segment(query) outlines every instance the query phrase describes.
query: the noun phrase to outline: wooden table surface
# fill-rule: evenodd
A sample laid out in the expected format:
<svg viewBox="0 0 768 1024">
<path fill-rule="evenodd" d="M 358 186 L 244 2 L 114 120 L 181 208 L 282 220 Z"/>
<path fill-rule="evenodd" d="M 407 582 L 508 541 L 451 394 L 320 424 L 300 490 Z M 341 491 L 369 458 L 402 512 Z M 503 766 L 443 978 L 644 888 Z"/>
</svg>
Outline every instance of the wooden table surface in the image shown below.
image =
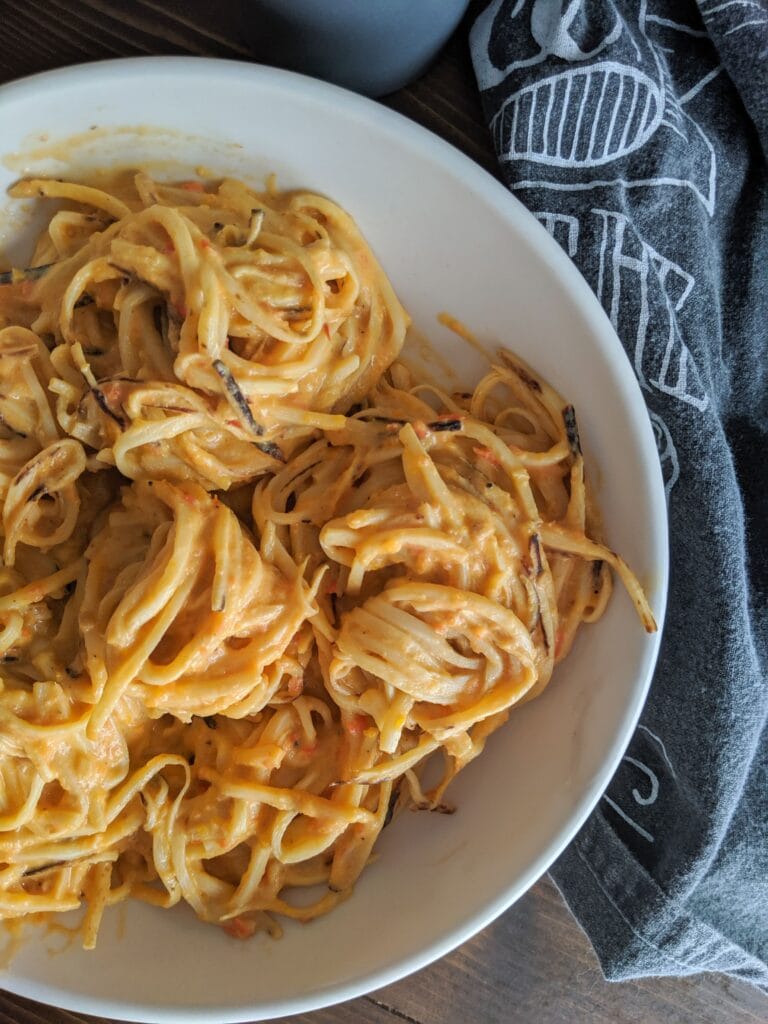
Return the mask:
<svg viewBox="0 0 768 1024">
<path fill-rule="evenodd" d="M 542 879 L 528 894 L 487 929 L 452 954 L 403 981 L 343 1005 L 289 1019 L 308 1024 L 488 1024 L 708 1024 L 757 1024 L 768 1020 L 768 998 L 750 986 L 716 975 L 607 984 L 603 979 L 589 945 L 549 879 Z M 188 0 L 160 3 L 149 0 L 0 0 L 0 82 L 72 63 L 122 56 L 185 53 L 244 60 L 250 59 L 241 28 L 242 7 L 226 0 Z M 413 85 L 385 99 L 385 103 L 449 140 L 492 173 L 497 168 L 480 108 L 467 49 L 467 33 L 472 11 L 429 72 Z M 0 1020 L 22 1024 L 79 1024 L 90 1019 L 0 992 Z"/>
</svg>

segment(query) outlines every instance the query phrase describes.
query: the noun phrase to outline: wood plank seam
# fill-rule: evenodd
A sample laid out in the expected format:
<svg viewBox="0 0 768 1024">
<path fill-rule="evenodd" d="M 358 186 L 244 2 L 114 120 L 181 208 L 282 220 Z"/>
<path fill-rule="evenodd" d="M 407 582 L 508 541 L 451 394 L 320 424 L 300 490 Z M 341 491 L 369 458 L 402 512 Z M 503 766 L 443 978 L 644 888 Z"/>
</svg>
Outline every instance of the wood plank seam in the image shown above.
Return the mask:
<svg viewBox="0 0 768 1024">
<path fill-rule="evenodd" d="M 375 995 L 368 995 L 363 998 L 375 1005 L 379 1008 L 393 1015 L 393 1016 L 410 1024 L 422 1024 L 421 1021 L 375 997 Z"/>
</svg>

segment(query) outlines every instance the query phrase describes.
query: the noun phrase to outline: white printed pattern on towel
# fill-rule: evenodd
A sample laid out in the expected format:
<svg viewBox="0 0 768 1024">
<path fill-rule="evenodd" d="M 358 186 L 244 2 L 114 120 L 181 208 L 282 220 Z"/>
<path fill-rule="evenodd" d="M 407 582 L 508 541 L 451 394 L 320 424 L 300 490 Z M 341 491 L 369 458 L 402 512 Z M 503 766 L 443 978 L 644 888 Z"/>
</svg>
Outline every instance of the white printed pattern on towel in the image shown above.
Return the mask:
<svg viewBox="0 0 768 1024">
<path fill-rule="evenodd" d="M 547 211 L 536 211 L 532 214 L 543 224 L 551 236 L 563 246 L 571 258 L 576 255 L 578 243 L 579 220 L 574 216 Z M 563 240 L 560 238 L 562 228 L 565 232 Z"/>
<path fill-rule="evenodd" d="M 598 278 L 596 284 L 597 297 L 608 313 L 615 329 L 621 324 L 625 340 L 634 346 L 634 368 L 641 387 L 650 392 L 654 390 L 703 411 L 708 407 L 709 400 L 688 347 L 684 342 L 678 316 L 691 295 L 695 282 L 692 275 L 640 238 L 625 215 L 615 211 L 594 209 L 590 212 L 602 220 Z M 578 217 L 541 209 L 533 214 L 572 258 L 576 255 L 580 228 Z M 651 415 L 664 474 L 667 499 L 679 476 L 678 456 L 669 430 L 661 416 Z M 664 302 L 667 320 L 667 338 L 660 343 L 649 344 L 651 298 Z"/>
<path fill-rule="evenodd" d="M 563 0 L 533 0 L 529 15 L 529 35 L 519 17 L 527 11 L 527 0 L 518 0 L 507 16 L 509 21 L 520 19 L 519 31 L 511 34 L 522 55 L 502 69 L 493 64 L 488 53 L 492 28 L 504 0 L 495 0 L 477 20 L 472 36 L 480 88 L 492 88 L 520 69 L 534 66 L 553 56 L 569 63 L 584 62 L 602 54 L 601 60 L 581 67 L 569 67 L 529 83 L 505 99 L 490 124 L 501 161 L 525 161 L 547 167 L 580 171 L 606 166 L 607 177 L 561 180 L 541 176 L 512 182 L 512 189 L 539 188 L 569 191 L 616 185 L 626 188 L 673 186 L 692 190 L 711 216 L 715 208 L 716 156 L 710 140 L 684 107 L 719 73 L 721 67 L 703 68 L 695 83 L 677 98 L 669 73 L 667 51 L 649 35 L 649 22 L 652 32 L 669 31 L 697 35 L 707 34 L 647 11 L 647 0 L 640 0 L 639 25 L 643 47 L 625 31 L 621 20 L 615 15 L 606 36 L 590 51 L 582 51 L 569 32 L 584 0 L 570 0 L 563 11 Z M 634 179 L 610 176 L 610 163 L 639 150 L 660 132 L 665 132 L 664 149 L 670 153 L 680 150 L 680 163 L 690 176 L 684 178 L 653 173 Z M 611 59 L 610 49 L 623 35 L 621 59 Z M 532 41 L 539 49 L 526 57 Z M 637 63 L 629 63 L 632 50 Z"/>
<path fill-rule="evenodd" d="M 657 801 L 660 789 L 659 777 L 650 767 L 636 758 L 626 754 L 622 760 L 639 770 L 644 777 L 644 781 L 649 787 L 647 793 L 643 793 L 636 786 L 632 788 L 631 795 L 635 803 L 639 808 L 653 805 Z M 651 843 L 655 842 L 655 837 L 608 795 L 604 793 L 603 798 L 616 813 L 638 834 Z M 641 724 L 637 729 L 642 730 L 654 740 L 659 749 L 672 777 L 676 779 L 676 774 L 663 741 L 650 728 Z"/>
<path fill-rule="evenodd" d="M 638 235 L 625 215 L 614 211 L 594 209 L 592 213 L 602 218 L 603 222 L 597 290 L 597 295 L 617 331 L 621 322 L 624 339 L 629 343 L 634 329 L 634 367 L 641 387 L 649 391 L 654 389 L 704 412 L 710 399 L 704 389 L 690 352 L 682 337 L 678 317 L 694 286 L 694 278 L 680 266 L 657 251 Z M 648 345 L 651 287 L 661 290 L 667 311 L 667 339 L 662 345 Z"/>
<path fill-rule="evenodd" d="M 649 412 L 650 417 L 655 437 L 663 476 L 666 500 L 668 505 L 671 492 L 680 475 L 679 462 L 676 449 L 668 427 L 663 418 L 655 412 Z"/>
<path fill-rule="evenodd" d="M 764 27 L 768 25 L 768 12 L 764 4 L 754 0 L 702 0 L 700 6 L 703 15 L 710 18 L 726 10 L 736 7 L 740 7 L 744 16 L 743 21 L 728 28 L 723 35 L 727 36 L 732 35 L 750 27 Z"/>
</svg>

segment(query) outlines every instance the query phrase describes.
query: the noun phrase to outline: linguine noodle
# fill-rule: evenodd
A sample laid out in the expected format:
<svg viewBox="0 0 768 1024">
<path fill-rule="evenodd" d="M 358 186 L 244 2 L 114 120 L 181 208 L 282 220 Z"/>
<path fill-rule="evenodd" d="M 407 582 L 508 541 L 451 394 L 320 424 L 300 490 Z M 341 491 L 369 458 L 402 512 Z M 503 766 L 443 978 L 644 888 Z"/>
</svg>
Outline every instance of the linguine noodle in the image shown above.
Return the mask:
<svg viewBox="0 0 768 1024">
<path fill-rule="evenodd" d="M 446 811 L 445 789 L 517 705 L 540 694 L 581 627 L 603 615 L 615 573 L 628 590 L 646 630 L 656 629 L 644 592 L 625 563 L 601 542 L 600 520 L 587 484 L 574 409 L 518 358 L 505 351 L 472 393 L 453 395 L 414 380 L 398 357 L 409 321 L 353 220 L 329 199 L 306 193 L 255 192 L 239 182 L 162 184 L 142 173 L 113 189 L 40 179 L 20 182 L 11 195 L 57 201 L 28 268 L 0 274 L 0 920 L 85 908 L 82 942 L 92 948 L 105 907 L 131 897 L 167 908 L 184 899 L 200 917 L 242 938 L 262 929 L 278 935 L 280 917 L 310 920 L 348 897 L 392 811 L 407 806 Z"/>
</svg>

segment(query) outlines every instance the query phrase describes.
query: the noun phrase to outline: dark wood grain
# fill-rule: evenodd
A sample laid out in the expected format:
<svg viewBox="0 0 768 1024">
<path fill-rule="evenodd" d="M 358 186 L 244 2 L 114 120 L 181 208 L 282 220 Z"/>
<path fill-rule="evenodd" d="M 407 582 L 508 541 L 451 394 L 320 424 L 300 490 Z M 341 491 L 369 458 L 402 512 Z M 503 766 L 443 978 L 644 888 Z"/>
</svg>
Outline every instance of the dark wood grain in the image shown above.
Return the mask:
<svg viewBox="0 0 768 1024">
<path fill-rule="evenodd" d="M 340 1006 L 290 1018 L 296 1024 L 466 1024 L 756 1024 L 768 1020 L 768 997 L 749 986 L 717 975 L 608 984 L 603 980 L 587 941 L 550 882 L 543 880 L 490 927 L 452 954 L 398 984 Z M 159 3 L 152 0 L 24 0 L 12 3 L 0 0 L 0 81 L 87 60 L 136 55 L 185 53 L 248 60 L 250 24 L 247 3 L 201 0 Z M 425 77 L 382 101 L 447 139 L 495 175 L 497 169 L 474 83 L 467 47 L 468 17 Z M 15 1024 L 78 1024 L 95 1019 L 38 1004 L 0 991 L 0 1021 Z"/>
</svg>

